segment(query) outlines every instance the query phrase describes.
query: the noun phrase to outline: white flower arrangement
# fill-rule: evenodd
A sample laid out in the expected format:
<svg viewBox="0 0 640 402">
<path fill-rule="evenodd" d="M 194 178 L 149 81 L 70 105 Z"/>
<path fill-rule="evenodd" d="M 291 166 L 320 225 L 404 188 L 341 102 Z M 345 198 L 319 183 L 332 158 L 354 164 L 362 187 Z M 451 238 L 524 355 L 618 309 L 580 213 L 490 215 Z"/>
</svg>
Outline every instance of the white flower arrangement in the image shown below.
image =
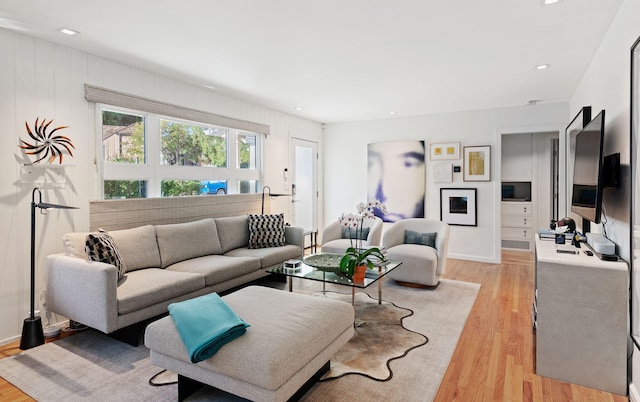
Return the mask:
<svg viewBox="0 0 640 402">
<path fill-rule="evenodd" d="M 369 257 L 375 258 L 377 261 L 384 262 L 386 258 L 379 248 L 375 247 L 364 249 L 362 247 L 362 232 L 364 219 L 375 219 L 374 209 L 378 209 L 385 214 L 387 213 L 387 206 L 378 200 L 371 200 L 366 203 L 362 202 L 358 204 L 356 213 L 342 213 L 338 219 L 342 226 L 355 229 L 356 237 L 356 244 L 354 248 L 352 231 L 350 230 L 350 239 L 351 247 L 348 248 L 340 263 L 340 269 L 353 277 L 356 265 L 365 265 L 372 269 L 375 266 Z"/>
</svg>

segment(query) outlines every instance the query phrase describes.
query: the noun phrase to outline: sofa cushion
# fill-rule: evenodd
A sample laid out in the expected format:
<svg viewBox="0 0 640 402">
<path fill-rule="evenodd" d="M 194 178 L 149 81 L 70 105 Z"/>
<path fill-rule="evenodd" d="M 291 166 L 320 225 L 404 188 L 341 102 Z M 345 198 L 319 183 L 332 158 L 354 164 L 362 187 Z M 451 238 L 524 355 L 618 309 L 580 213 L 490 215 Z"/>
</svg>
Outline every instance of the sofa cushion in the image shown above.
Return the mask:
<svg viewBox="0 0 640 402">
<path fill-rule="evenodd" d="M 64 251 L 65 255 L 69 256 L 78 257 L 83 259 L 87 257 L 85 249 L 86 238 L 89 232 L 71 232 L 63 235 L 63 243 Z"/>
<path fill-rule="evenodd" d="M 260 248 L 284 246 L 286 244 L 284 224 L 284 214 L 262 215 L 249 214 L 248 218 L 249 232 L 249 248 L 254 249 Z"/>
<path fill-rule="evenodd" d="M 436 239 L 437 233 L 434 232 L 424 233 L 408 230 L 404 230 L 404 239 L 403 244 L 414 244 L 427 246 L 431 247 L 436 248 Z"/>
<path fill-rule="evenodd" d="M 161 267 L 164 268 L 177 262 L 206 255 L 218 254 L 222 254 L 222 249 L 217 232 L 215 220 L 211 218 L 185 223 L 161 225 L 155 226 L 157 241 L 161 259 Z"/>
<path fill-rule="evenodd" d="M 242 216 L 215 218 L 216 225 L 222 248 L 223 253 L 236 248 L 247 247 L 249 243 L 249 239 L 248 216 Z"/>
<path fill-rule="evenodd" d="M 178 272 L 155 268 L 148 268 L 129 272 L 118 285 L 117 290 L 117 304 L 118 314 L 125 314 L 140 310 L 158 303 L 167 301 L 193 291 L 204 288 L 205 284 L 204 278 L 201 274 L 182 272 Z"/>
<path fill-rule="evenodd" d="M 115 242 L 121 257 L 126 267 L 126 272 L 138 269 L 154 267 L 160 267 L 161 265 L 155 230 L 152 225 L 148 225 L 130 229 L 118 230 L 108 232 Z M 69 256 L 86 258 L 85 246 L 85 242 L 88 232 L 75 232 L 64 234 L 63 239 L 64 253 Z"/>
<path fill-rule="evenodd" d="M 95 261 L 110 264 L 115 266 L 117 270 L 117 279 L 120 280 L 124 275 L 126 271 L 126 267 L 119 252 L 118 247 L 112 237 L 106 232 L 102 231 L 97 233 L 89 233 L 86 237 L 85 246 L 85 250 L 87 257 L 90 261 Z"/>
<path fill-rule="evenodd" d="M 259 259 L 262 270 L 277 264 L 281 263 L 288 259 L 297 259 L 301 258 L 301 250 L 299 246 L 289 245 L 284 245 L 286 246 L 255 249 L 251 249 L 246 247 L 234 249 L 224 254 L 225 256 L 234 257 L 250 257 Z"/>
<path fill-rule="evenodd" d="M 209 255 L 183 261 L 173 264 L 165 269 L 170 271 L 197 273 L 203 275 L 205 279 L 205 286 L 212 286 L 256 271 L 261 268 L 260 259 L 253 257 L 233 257 L 221 255 Z"/>
<path fill-rule="evenodd" d="M 139 269 L 148 268 L 156 268 L 161 266 L 160 254 L 158 248 L 155 229 L 151 224 L 139 227 L 128 229 L 110 231 L 109 233 L 116 243 L 121 254 L 122 258 L 126 265 L 127 272 Z"/>
</svg>

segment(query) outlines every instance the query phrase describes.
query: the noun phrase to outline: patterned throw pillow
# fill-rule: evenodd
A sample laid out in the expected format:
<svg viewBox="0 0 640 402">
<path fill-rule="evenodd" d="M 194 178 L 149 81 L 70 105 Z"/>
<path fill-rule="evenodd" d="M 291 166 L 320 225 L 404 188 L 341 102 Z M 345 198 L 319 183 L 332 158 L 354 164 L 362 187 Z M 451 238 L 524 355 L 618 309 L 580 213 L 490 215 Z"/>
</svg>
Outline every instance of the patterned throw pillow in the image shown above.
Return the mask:
<svg viewBox="0 0 640 402">
<path fill-rule="evenodd" d="M 249 214 L 248 218 L 249 226 L 249 232 L 250 236 L 249 241 L 249 248 L 252 249 L 283 246 L 286 244 L 285 237 L 284 214 L 260 215 Z"/>
<path fill-rule="evenodd" d="M 348 227 L 342 227 L 342 239 L 351 239 L 355 240 L 358 239 L 363 240 L 367 240 L 370 231 L 369 227 L 359 229 Z"/>
<path fill-rule="evenodd" d="M 404 244 L 415 244 L 428 246 L 436 249 L 436 242 L 435 244 L 437 233 L 421 233 L 409 230 L 405 230 L 404 237 Z"/>
<path fill-rule="evenodd" d="M 114 265 L 117 269 L 117 279 L 120 280 L 124 275 L 126 271 L 126 267 L 121 257 L 116 244 L 112 237 L 105 231 L 101 230 L 97 233 L 89 233 L 86 238 L 85 245 L 85 251 L 88 259 L 92 261 L 102 262 Z"/>
</svg>

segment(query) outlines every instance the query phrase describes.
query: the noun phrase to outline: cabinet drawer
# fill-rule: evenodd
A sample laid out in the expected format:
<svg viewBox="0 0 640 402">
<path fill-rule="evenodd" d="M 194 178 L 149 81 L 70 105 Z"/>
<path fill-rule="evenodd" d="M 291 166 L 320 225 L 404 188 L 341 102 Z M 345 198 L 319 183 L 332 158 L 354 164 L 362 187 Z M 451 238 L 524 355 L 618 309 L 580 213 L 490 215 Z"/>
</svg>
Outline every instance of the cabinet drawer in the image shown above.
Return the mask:
<svg viewBox="0 0 640 402">
<path fill-rule="evenodd" d="M 527 228 L 505 227 L 501 227 L 501 239 L 526 240 L 532 240 L 535 234 L 532 228 Z"/>
<path fill-rule="evenodd" d="M 524 202 L 503 202 L 501 205 L 501 213 L 507 215 L 515 215 L 532 216 L 532 204 Z"/>
<path fill-rule="evenodd" d="M 502 214 L 501 217 L 501 227 L 522 227 L 533 228 L 532 216 L 512 215 L 506 215 Z"/>
</svg>

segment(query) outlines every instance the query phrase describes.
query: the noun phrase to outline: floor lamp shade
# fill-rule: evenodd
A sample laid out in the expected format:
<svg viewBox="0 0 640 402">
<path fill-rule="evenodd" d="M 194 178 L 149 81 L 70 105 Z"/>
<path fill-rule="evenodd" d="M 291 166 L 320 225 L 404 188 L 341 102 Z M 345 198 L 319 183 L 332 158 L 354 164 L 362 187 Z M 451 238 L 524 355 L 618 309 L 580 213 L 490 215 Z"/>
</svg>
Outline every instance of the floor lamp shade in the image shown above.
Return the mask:
<svg viewBox="0 0 640 402">
<path fill-rule="evenodd" d="M 20 345 L 21 350 L 29 349 L 44 344 L 44 338 L 41 318 L 35 316 L 35 235 L 36 229 L 35 225 L 36 219 L 36 208 L 42 211 L 50 209 L 78 209 L 75 207 L 46 203 L 42 203 L 42 193 L 37 187 L 32 190 L 31 213 L 31 241 L 30 258 L 31 262 L 30 271 L 30 316 L 24 320 Z M 38 195 L 38 199 L 36 203 L 36 192 Z"/>
</svg>

